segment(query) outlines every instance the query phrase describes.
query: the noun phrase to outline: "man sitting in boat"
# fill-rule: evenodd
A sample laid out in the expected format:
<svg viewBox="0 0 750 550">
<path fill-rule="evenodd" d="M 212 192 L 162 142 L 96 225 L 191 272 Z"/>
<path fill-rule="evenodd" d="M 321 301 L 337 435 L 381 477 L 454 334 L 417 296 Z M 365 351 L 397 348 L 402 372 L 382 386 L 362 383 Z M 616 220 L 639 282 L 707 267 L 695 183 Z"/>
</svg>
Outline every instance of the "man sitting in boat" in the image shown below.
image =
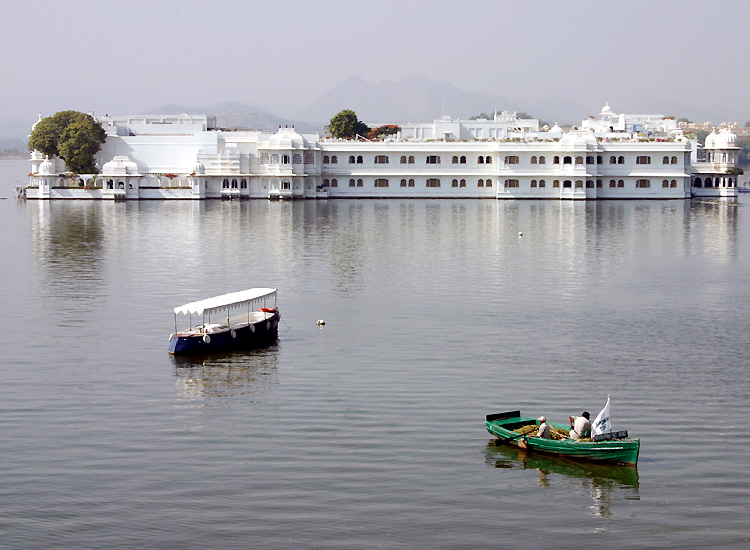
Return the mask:
<svg viewBox="0 0 750 550">
<path fill-rule="evenodd" d="M 550 439 L 551 437 L 551 430 L 550 426 L 546 422 L 546 416 L 542 416 L 538 418 L 540 423 L 538 431 L 536 435 L 531 437 L 536 437 Z"/>
<path fill-rule="evenodd" d="M 580 417 L 569 417 L 571 429 L 570 430 L 570 437 L 575 440 L 578 440 L 590 437 L 591 427 L 590 420 L 590 414 L 585 410 Z"/>
</svg>

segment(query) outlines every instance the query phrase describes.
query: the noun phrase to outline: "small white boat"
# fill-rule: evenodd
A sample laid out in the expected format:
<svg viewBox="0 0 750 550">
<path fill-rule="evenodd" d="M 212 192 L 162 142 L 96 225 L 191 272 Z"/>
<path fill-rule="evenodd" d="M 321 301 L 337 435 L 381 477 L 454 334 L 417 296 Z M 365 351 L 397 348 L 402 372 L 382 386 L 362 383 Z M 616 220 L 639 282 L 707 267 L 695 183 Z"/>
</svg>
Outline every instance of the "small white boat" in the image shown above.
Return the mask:
<svg viewBox="0 0 750 550">
<path fill-rule="evenodd" d="M 280 314 L 276 304 L 277 296 L 277 288 L 252 288 L 185 304 L 174 308 L 175 320 L 175 332 L 170 336 L 169 353 L 175 355 L 184 354 L 205 353 L 262 347 L 273 343 L 278 337 L 278 325 Z M 181 331 L 177 330 L 178 315 L 189 316 L 188 328 Z M 193 325 L 193 315 L 201 316 L 201 324 Z"/>
</svg>

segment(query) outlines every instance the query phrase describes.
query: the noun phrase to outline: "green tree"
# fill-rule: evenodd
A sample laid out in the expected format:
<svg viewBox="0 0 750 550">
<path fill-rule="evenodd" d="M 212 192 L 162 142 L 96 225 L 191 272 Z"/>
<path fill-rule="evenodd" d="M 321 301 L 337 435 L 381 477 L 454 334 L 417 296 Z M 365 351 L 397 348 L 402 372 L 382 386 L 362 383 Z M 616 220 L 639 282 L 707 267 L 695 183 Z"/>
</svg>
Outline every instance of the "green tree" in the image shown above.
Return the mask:
<svg viewBox="0 0 750 550">
<path fill-rule="evenodd" d="M 332 118 L 326 128 L 333 137 L 351 139 L 355 138 L 357 135 L 364 136 L 369 133 L 370 129 L 367 125 L 359 120 L 355 112 L 349 109 L 344 109 Z"/>
<path fill-rule="evenodd" d="M 92 116 L 75 111 L 61 111 L 50 117 L 46 117 L 36 124 L 29 139 L 28 146 L 29 151 L 37 150 L 48 156 L 58 156 L 64 160 L 68 169 L 77 173 L 96 173 L 96 168 L 94 158 L 106 139 L 106 133 L 102 127 Z"/>
<path fill-rule="evenodd" d="M 691 123 L 692 121 L 685 117 L 681 117 L 677 119 L 677 122 Z"/>
</svg>

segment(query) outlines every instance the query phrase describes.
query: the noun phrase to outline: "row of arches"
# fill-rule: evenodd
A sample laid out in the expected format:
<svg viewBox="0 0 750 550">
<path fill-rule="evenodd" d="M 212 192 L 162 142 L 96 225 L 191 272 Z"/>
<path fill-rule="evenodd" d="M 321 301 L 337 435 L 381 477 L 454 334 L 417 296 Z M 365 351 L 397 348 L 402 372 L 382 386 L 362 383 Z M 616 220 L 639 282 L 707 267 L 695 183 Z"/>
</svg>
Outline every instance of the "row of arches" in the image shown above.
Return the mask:
<svg viewBox="0 0 750 550">
<path fill-rule="evenodd" d="M 693 186 L 697 188 L 733 188 L 737 186 L 737 179 L 730 177 L 710 177 L 702 178 L 698 177 L 693 180 Z"/>
</svg>

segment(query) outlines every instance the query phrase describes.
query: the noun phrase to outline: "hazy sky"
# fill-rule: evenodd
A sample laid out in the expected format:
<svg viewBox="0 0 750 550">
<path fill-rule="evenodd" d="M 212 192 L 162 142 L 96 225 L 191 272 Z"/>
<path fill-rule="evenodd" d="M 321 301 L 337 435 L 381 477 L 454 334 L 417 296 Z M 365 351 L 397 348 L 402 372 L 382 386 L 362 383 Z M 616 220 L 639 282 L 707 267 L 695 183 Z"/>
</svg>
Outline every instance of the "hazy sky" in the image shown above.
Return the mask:
<svg viewBox="0 0 750 550">
<path fill-rule="evenodd" d="M 199 107 L 229 100 L 264 106 L 283 116 L 304 107 L 338 83 L 355 74 L 372 83 L 415 76 L 449 82 L 466 91 L 528 99 L 557 96 L 592 105 L 592 113 L 607 100 L 616 106 L 635 96 L 671 97 L 686 105 L 729 106 L 743 112 L 748 94 L 747 29 L 750 19 L 750 0 L 633 0 L 607 1 L 539 0 L 495 1 L 451 0 L 312 1 L 132 0 L 117 2 L 101 0 L 4 1 L 1 38 L 4 80 L 0 89 L 0 137 L 17 124 L 32 124 L 40 113 L 47 115 L 65 109 L 114 114 L 135 114 L 169 103 Z"/>
</svg>

